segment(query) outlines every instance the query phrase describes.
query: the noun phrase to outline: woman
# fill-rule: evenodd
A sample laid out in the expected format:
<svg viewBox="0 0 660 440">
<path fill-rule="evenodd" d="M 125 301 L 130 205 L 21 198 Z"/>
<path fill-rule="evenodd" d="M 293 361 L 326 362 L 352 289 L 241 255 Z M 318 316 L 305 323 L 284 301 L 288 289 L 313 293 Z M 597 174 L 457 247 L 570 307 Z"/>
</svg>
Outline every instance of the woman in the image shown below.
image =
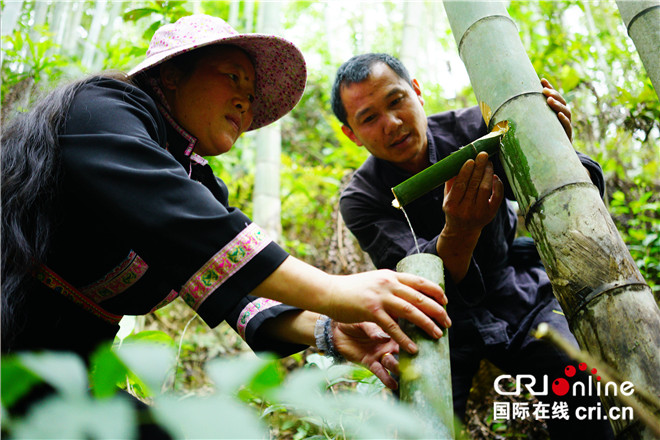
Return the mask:
<svg viewBox="0 0 660 440">
<path fill-rule="evenodd" d="M 269 350 L 285 355 L 311 345 L 367 366 L 390 387 L 397 386 L 381 365 L 396 370 L 394 357 L 383 355 L 397 350 L 397 343 L 412 353 L 417 349 L 394 320 L 403 316 L 437 338 L 443 333 L 433 320 L 447 327 L 451 324 L 441 304 L 447 304 L 442 289 L 417 276 L 381 271 L 345 276 L 328 275 L 288 255 L 241 212 L 229 206 L 226 184 L 215 177 L 203 157 L 226 153 L 243 132 L 267 125 L 290 111 L 303 93 L 306 74 L 303 56 L 291 43 L 271 35 L 239 34 L 220 18 L 195 14 L 156 31 L 144 61 L 125 76 L 118 74 L 92 77 L 56 90 L 26 115 L 18 118 L 4 131 L 2 142 L 2 324 L 3 352 L 30 349 L 72 350 L 87 356 L 100 342 L 113 339 L 120 316 L 150 313 L 180 295 L 212 328 L 226 319 L 254 350 Z M 392 339 L 373 324 L 336 325 L 326 317 L 345 323 L 376 322 Z"/>
</svg>

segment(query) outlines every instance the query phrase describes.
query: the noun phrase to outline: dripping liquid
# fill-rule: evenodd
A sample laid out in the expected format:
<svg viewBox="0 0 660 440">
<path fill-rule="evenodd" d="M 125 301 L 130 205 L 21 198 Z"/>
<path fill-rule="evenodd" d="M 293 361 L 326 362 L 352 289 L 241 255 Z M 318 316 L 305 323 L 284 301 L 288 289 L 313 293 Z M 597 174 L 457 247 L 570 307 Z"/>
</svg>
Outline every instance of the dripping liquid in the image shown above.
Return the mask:
<svg viewBox="0 0 660 440">
<path fill-rule="evenodd" d="M 404 215 L 407 221 L 411 231 L 415 244 L 417 252 L 418 253 L 420 253 L 419 245 L 411 223 L 409 218 L 403 206 L 400 207 L 400 208 Z"/>
</svg>

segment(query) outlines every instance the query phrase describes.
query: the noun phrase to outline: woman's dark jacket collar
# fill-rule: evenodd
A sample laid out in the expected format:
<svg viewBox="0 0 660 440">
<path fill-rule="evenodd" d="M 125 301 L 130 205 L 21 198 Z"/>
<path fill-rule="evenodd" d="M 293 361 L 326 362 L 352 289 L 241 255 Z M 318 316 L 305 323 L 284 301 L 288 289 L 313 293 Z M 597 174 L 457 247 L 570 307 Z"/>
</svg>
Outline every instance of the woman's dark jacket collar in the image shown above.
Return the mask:
<svg viewBox="0 0 660 440">
<path fill-rule="evenodd" d="M 179 125 L 172 115 L 171 110 L 160 85 L 156 79 L 150 77 L 149 84 L 158 108 L 161 114 L 168 124 L 168 140 L 167 149 L 181 164 L 189 170 L 190 177 L 193 163 L 204 165 L 208 163 L 205 159 L 194 152 L 198 140 Z M 178 136 L 171 136 L 172 131 Z"/>
</svg>

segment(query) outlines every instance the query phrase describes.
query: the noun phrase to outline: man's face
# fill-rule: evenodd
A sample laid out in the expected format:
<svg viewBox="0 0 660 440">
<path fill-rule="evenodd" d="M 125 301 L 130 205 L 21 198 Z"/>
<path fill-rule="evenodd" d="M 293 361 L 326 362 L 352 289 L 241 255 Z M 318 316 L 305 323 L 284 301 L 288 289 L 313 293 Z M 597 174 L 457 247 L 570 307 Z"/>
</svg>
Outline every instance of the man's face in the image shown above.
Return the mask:
<svg viewBox="0 0 660 440">
<path fill-rule="evenodd" d="M 357 146 L 363 146 L 374 156 L 393 163 L 400 168 L 416 173 L 428 166 L 427 143 L 426 131 L 427 121 L 423 106 L 423 101 L 418 83 L 415 79 L 412 86 L 396 74 L 390 67 L 383 63 L 377 63 L 372 66 L 372 72 L 365 81 L 342 86 L 340 95 L 347 113 L 347 120 L 350 126 L 343 126 L 342 130 Z"/>
</svg>

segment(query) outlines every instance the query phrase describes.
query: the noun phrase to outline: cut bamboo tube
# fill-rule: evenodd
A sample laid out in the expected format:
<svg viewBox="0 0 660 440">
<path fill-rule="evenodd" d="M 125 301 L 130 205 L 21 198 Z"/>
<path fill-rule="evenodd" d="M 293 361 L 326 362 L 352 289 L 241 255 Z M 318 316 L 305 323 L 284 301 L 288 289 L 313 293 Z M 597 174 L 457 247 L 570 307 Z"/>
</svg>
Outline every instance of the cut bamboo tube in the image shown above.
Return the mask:
<svg viewBox="0 0 660 440">
<path fill-rule="evenodd" d="M 418 173 L 391 189 L 394 195 L 392 206 L 399 209 L 443 184 L 448 180 L 457 175 L 464 163 L 470 159 L 475 159 L 478 154 L 483 151 L 487 152 L 490 156 L 498 152 L 502 138 L 508 130 L 508 125 L 506 121 L 502 121 L 491 132 L 456 151 L 433 165 Z"/>
<path fill-rule="evenodd" d="M 428 420 L 435 438 L 448 439 L 454 439 L 454 422 L 449 349 L 448 330 L 444 328 L 443 335 L 440 339 L 432 339 L 423 331 L 406 320 L 400 319 L 399 324 L 404 332 L 414 341 L 418 348 L 418 353 L 414 356 L 402 350 L 399 355 L 401 373 L 399 382 L 400 396 L 401 400 L 410 404 L 415 412 L 419 414 L 424 420 Z M 396 268 L 398 272 L 409 273 L 423 277 L 444 288 L 444 274 L 442 260 L 437 256 L 432 254 L 418 253 L 406 257 L 399 261 Z"/>
</svg>

